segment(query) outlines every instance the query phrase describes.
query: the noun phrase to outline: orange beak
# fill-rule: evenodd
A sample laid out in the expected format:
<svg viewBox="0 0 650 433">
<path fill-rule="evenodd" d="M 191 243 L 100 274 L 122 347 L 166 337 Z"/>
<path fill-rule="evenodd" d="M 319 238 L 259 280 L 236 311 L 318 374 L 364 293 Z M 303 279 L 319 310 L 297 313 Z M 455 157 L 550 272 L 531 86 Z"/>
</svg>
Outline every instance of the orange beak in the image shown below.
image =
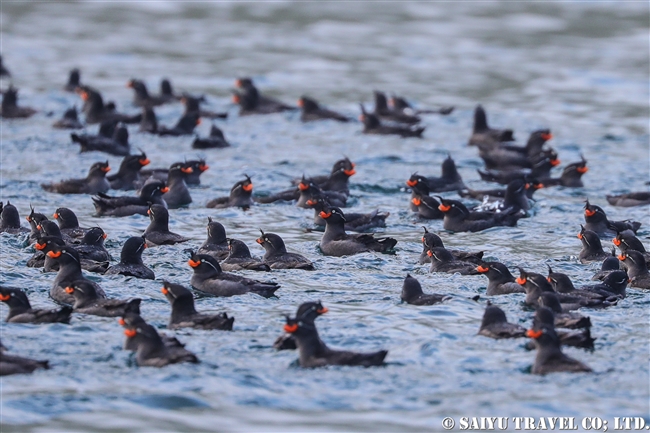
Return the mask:
<svg viewBox="0 0 650 433">
<path fill-rule="evenodd" d="M 53 218 L 57 219 L 59 218 L 59 214 L 55 212 L 53 215 Z"/>
<path fill-rule="evenodd" d="M 441 203 L 438 207 L 439 210 L 443 212 L 446 212 L 450 210 L 451 208 L 451 206 L 447 205 Z"/>
<path fill-rule="evenodd" d="M 304 191 L 308 189 L 309 187 L 310 186 L 302 182 L 300 182 L 298 186 L 301 191 Z"/>
<path fill-rule="evenodd" d="M 135 329 L 125 329 L 124 332 L 125 335 L 130 338 L 136 336 L 137 332 Z"/>
<path fill-rule="evenodd" d="M 331 216 L 331 212 L 327 212 L 327 214 L 325 211 L 321 211 L 319 214 L 320 217 L 324 219 L 326 219 L 330 217 Z"/>
<path fill-rule="evenodd" d="M 160 189 L 160 190 L 163 194 L 168 192 L 169 191 L 169 187 L 166 186 Z"/>
<path fill-rule="evenodd" d="M 259 244 L 263 244 L 264 242 L 265 241 L 261 238 L 257 238 L 256 241 Z"/>
<path fill-rule="evenodd" d="M 50 251 L 47 253 L 48 257 L 53 258 L 57 258 L 61 256 L 61 251 Z"/>
<path fill-rule="evenodd" d="M 618 238 L 614 238 L 612 241 L 615 246 L 620 246 L 621 242 Z"/>
<path fill-rule="evenodd" d="M 1 301 L 5 302 L 9 300 L 11 296 L 9 295 L 4 295 L 0 294 L 0 301 Z"/>
<path fill-rule="evenodd" d="M 166 287 L 162 287 L 161 290 L 161 292 L 165 295 L 166 295 L 170 292 L 169 291 Z"/>
<path fill-rule="evenodd" d="M 550 161 L 551 166 L 554 167 L 560 164 L 562 162 L 558 159 L 554 159 Z"/>
<path fill-rule="evenodd" d="M 306 201 L 306 204 L 310 206 L 312 206 L 316 204 L 317 202 L 310 199 Z"/>
<path fill-rule="evenodd" d="M 322 308 L 317 310 L 316 312 L 321 315 L 327 313 L 329 311 L 327 307 L 322 307 Z"/>
<path fill-rule="evenodd" d="M 596 211 L 594 211 L 590 209 L 585 209 L 585 215 L 588 217 L 590 217 L 596 214 Z"/>
<path fill-rule="evenodd" d="M 292 333 L 296 332 L 298 329 L 298 323 L 290 325 L 289 324 L 285 324 L 284 327 L 285 332 Z"/>
<path fill-rule="evenodd" d="M 181 170 L 183 173 L 189 174 L 193 173 L 193 169 L 190 167 L 185 167 L 181 168 Z"/>
<path fill-rule="evenodd" d="M 72 287 L 66 287 L 65 290 L 66 293 L 71 294 L 75 291 L 74 290 Z"/>
<path fill-rule="evenodd" d="M 628 257 L 624 254 L 622 254 L 618 256 L 618 259 L 621 261 L 623 261 Z"/>
<path fill-rule="evenodd" d="M 297 102 L 297 106 L 301 108 L 304 106 L 304 103 L 302 99 L 299 99 Z"/>
<path fill-rule="evenodd" d="M 427 253 L 428 256 L 430 257 L 434 256 L 433 255 L 432 251 L 428 250 Z"/>
<path fill-rule="evenodd" d="M 125 324 L 125 322 L 123 318 L 119 318 L 118 320 L 118 324 L 122 326 L 126 325 Z"/>
<path fill-rule="evenodd" d="M 421 204 L 421 199 L 420 199 L 416 197 L 415 197 L 411 199 L 412 203 L 416 206 L 420 206 Z"/>
<path fill-rule="evenodd" d="M 357 173 L 356 172 L 354 169 L 350 169 L 352 170 L 344 170 L 344 174 L 345 174 L 350 177 L 351 176 L 352 176 Z"/>
<path fill-rule="evenodd" d="M 199 167 L 198 167 L 201 172 L 207 171 L 209 168 L 210 167 L 206 164 L 200 164 Z"/>
<path fill-rule="evenodd" d="M 527 282 L 527 279 L 525 278 L 519 277 L 515 280 L 518 284 L 523 285 Z"/>
<path fill-rule="evenodd" d="M 578 167 L 577 166 L 576 171 L 579 173 L 583 174 L 587 172 L 588 171 L 588 167 L 584 166 L 585 167 Z"/>
<path fill-rule="evenodd" d="M 149 164 L 150 162 L 150 160 L 146 158 L 144 159 L 140 159 L 139 162 L 142 166 L 145 166 Z"/>
<path fill-rule="evenodd" d="M 242 187 L 243 190 L 247 192 L 251 192 L 253 189 L 253 184 L 251 183 L 247 183 L 249 184 L 244 184 Z"/>
<path fill-rule="evenodd" d="M 489 268 L 481 265 L 480 265 L 475 269 L 480 273 L 487 273 L 489 270 Z"/>
<path fill-rule="evenodd" d="M 542 139 L 546 141 L 547 141 L 553 138 L 553 135 L 550 133 L 546 134 L 546 133 L 542 134 L 541 135 Z"/>
<path fill-rule="evenodd" d="M 102 236 L 103 239 L 106 239 L 107 238 L 107 234 L 105 232 Z"/>
<path fill-rule="evenodd" d="M 232 97 L 232 102 L 238 104 L 240 103 L 240 96 L 238 94 L 234 94 Z"/>
<path fill-rule="evenodd" d="M 194 268 L 198 267 L 201 263 L 201 261 L 194 261 L 193 259 L 189 259 L 188 262 L 189 266 L 193 268 Z"/>
<path fill-rule="evenodd" d="M 35 247 L 37 250 L 41 250 L 46 249 L 44 248 L 48 245 L 46 244 L 42 244 L 37 242 L 35 245 Z"/>
<path fill-rule="evenodd" d="M 583 239 L 583 235 L 582 233 L 578 233 L 577 236 L 577 238 L 581 240 Z"/>
<path fill-rule="evenodd" d="M 540 337 L 544 333 L 540 330 L 541 331 L 536 331 L 532 329 L 530 329 L 526 331 L 526 336 L 536 339 Z"/>
<path fill-rule="evenodd" d="M 101 170 L 106 173 L 110 171 L 111 170 L 110 166 L 105 166 L 107 167 L 102 167 Z"/>
<path fill-rule="evenodd" d="M 416 180 L 410 180 L 410 179 L 406 181 L 407 186 L 412 187 L 416 186 L 418 183 L 418 181 Z"/>
</svg>

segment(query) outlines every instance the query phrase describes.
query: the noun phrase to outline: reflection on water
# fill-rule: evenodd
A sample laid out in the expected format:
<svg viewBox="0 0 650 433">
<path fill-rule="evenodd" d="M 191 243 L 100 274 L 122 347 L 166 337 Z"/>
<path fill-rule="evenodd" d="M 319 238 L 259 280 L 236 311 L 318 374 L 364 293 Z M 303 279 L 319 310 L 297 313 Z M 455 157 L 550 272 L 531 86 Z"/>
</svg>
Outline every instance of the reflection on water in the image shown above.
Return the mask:
<svg viewBox="0 0 650 433">
<path fill-rule="evenodd" d="M 202 176 L 204 187 L 192 190 L 193 206 L 171 212 L 172 230 L 190 236 L 197 247 L 204 237 L 207 215 L 224 223 L 229 235 L 246 241 L 257 256 L 263 252 L 254 242 L 258 228 L 282 234 L 290 249 L 312 258 L 317 272 L 277 271 L 268 276 L 282 284 L 277 300 L 250 297 L 230 299 L 201 298 L 199 309 L 231 312 L 236 318 L 234 333 L 182 330 L 175 333 L 204 362 L 197 366 L 177 365 L 160 370 L 134 367 L 129 354 L 121 350 L 124 335 L 114 320 L 78 316 L 70 326 L 3 325 L 2 340 L 15 353 L 50 359 L 53 370 L 32 376 L 2 378 L 2 427 L 39 431 L 198 430 L 317 430 L 420 431 L 438 427 L 443 416 L 516 415 L 624 416 L 648 414 L 648 379 L 647 295 L 633 289 L 620 306 L 604 311 L 590 311 L 597 350 L 592 354 L 570 349 L 566 352 L 584 361 L 600 374 L 534 377 L 527 373 L 535 354 L 525 352 L 520 341 L 496 342 L 475 336 L 484 305 L 468 299 L 485 291 L 483 277 L 429 275 L 417 262 L 421 224 L 407 212 L 407 194 L 399 190 L 410 173 L 438 174 L 440 163 L 451 151 L 468 186 L 483 187 L 474 169 L 482 167 L 475 149 L 466 147 L 474 104 L 485 104 L 491 125 L 513 127 L 520 142 L 535 128 L 551 127 L 563 166 L 585 155 L 590 167 L 583 190 L 554 189 L 538 191 L 533 218 L 521 221 L 518 228 L 442 236 L 450 246 L 485 251 L 487 256 L 544 273 L 547 260 L 585 285 L 596 266 L 577 264 L 579 241 L 575 238 L 585 197 L 602 206 L 615 219 L 632 218 L 647 222 L 647 210 L 606 207 L 603 193 L 639 190 L 648 178 L 648 5 L 639 3 L 345 3 L 222 3 L 2 3 L 2 53 L 24 104 L 43 110 L 30 120 L 1 122 L 0 193 L 26 214 L 30 203 L 46 215 L 61 205 L 74 208 L 84 226 L 100 224 L 109 235 L 107 246 L 115 258 L 125 238 L 141 233 L 148 223 L 145 218 L 97 219 L 89 197 L 61 197 L 41 192 L 40 182 L 84 176 L 88 166 L 105 155 L 77 154 L 67 132 L 51 130 L 50 125 L 68 106 L 81 103 L 76 96 L 59 91 L 72 67 L 82 69 L 82 81 L 98 87 L 123 110 L 135 113 L 126 80 L 143 77 L 152 90 L 163 76 L 171 78 L 176 90 L 206 94 L 213 110 L 229 109 L 230 89 L 236 76 L 251 75 L 263 90 L 290 103 L 305 93 L 356 118 L 359 102 L 369 103 L 374 88 L 407 96 L 420 107 L 457 106 L 449 117 L 426 116 L 424 140 L 362 136 L 360 124 L 301 124 L 296 113 L 263 117 L 231 118 L 219 124 L 235 147 L 203 153 L 212 168 Z M 249 211 L 204 209 L 207 200 L 225 194 L 244 172 L 252 176 L 258 192 L 283 190 L 294 175 L 325 173 L 342 154 L 359 164 L 352 185 L 354 210 L 380 209 L 391 212 L 386 233 L 399 239 L 397 256 L 362 255 L 346 259 L 324 258 L 316 249 L 320 234 L 307 232 L 313 213 L 290 205 L 256 206 Z M 389 349 L 388 367 L 376 369 L 329 368 L 310 372 L 288 367 L 297 355 L 272 352 L 271 344 L 282 328 L 283 315 L 305 300 L 321 299 L 331 312 L 318 321 L 323 338 L 334 347 L 362 350 Z M 0 241 L 3 282 L 27 289 L 35 307 L 51 306 L 46 293 L 54 277 L 23 266 L 31 254 L 17 239 L 2 234 Z M 170 311 L 157 282 L 108 277 L 95 277 L 112 297 L 143 297 L 143 315 L 154 325 L 164 329 Z M 131 128 L 132 147 L 144 149 L 156 168 L 195 155 L 188 138 L 160 138 L 139 134 Z M 145 258 L 160 279 L 188 284 L 190 275 L 179 246 L 146 250 Z M 399 304 L 399 291 L 406 271 L 418 276 L 426 290 L 454 294 L 453 300 L 441 306 L 419 308 Z M 497 298 L 511 321 L 530 324 L 530 313 L 522 310 L 517 295 Z M 181 113 L 180 105 L 157 109 L 161 124 L 172 125 Z M 211 122 L 203 122 L 198 133 L 206 136 Z M 440 221 L 426 225 L 439 231 Z M 109 157 L 115 169 L 120 158 Z"/>
</svg>

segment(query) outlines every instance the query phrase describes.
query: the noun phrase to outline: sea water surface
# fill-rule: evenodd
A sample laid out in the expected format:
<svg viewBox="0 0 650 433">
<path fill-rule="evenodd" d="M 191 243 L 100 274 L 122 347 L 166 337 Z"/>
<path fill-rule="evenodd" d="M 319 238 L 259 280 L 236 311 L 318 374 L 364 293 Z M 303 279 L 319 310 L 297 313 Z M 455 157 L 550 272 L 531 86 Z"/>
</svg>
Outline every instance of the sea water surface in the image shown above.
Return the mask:
<svg viewBox="0 0 650 433">
<path fill-rule="evenodd" d="M 1 120 L 0 198 L 16 205 L 24 218 L 30 206 L 48 215 L 61 205 L 75 210 L 83 226 L 100 225 L 108 234 L 107 246 L 115 260 L 125 239 L 142 233 L 148 223 L 147 217 L 96 218 L 90 196 L 63 196 L 43 192 L 39 183 L 84 176 L 91 163 L 108 158 L 99 153 L 79 154 L 68 133 L 49 125 L 80 98 L 61 89 L 71 68 L 80 67 L 83 82 L 98 88 L 123 111 L 137 113 L 126 80 L 140 77 L 155 92 L 160 78 L 169 77 L 177 90 L 206 95 L 211 110 L 229 110 L 231 117 L 218 123 L 233 147 L 199 152 L 191 149 L 192 137 L 154 137 L 129 127 L 132 148 L 145 150 L 154 167 L 165 167 L 176 161 L 203 155 L 210 166 L 189 208 L 171 211 L 171 229 L 193 239 L 187 244 L 146 249 L 143 260 L 154 269 L 158 282 L 90 274 L 114 298 L 142 297 L 142 316 L 164 333 L 171 309 L 160 291 L 162 278 L 188 286 L 191 273 L 182 250 L 203 243 L 208 215 L 224 224 L 229 236 L 244 240 L 256 256 L 264 252 L 254 241 L 260 230 L 281 234 L 290 249 L 314 260 L 316 272 L 287 270 L 249 276 L 280 282 L 277 300 L 249 296 L 196 299 L 200 311 L 225 311 L 236 318 L 233 333 L 186 329 L 172 332 L 202 360 L 201 364 L 138 369 L 131 353 L 121 350 L 125 335 L 115 319 L 75 315 L 70 325 L 2 324 L 2 341 L 12 353 L 51 361 L 52 370 L 1 378 L 1 424 L 4 431 L 439 431 L 443 416 L 599 416 L 649 416 L 649 293 L 632 288 L 616 308 L 584 311 L 592 318 L 596 351 L 564 350 L 592 367 L 594 374 L 553 374 L 543 377 L 529 374 L 535 354 L 524 350 L 524 340 L 498 341 L 476 336 L 486 301 L 484 276 L 433 274 L 417 263 L 423 226 L 442 232 L 442 221 L 419 221 L 409 212 L 405 181 L 413 172 L 438 176 L 441 163 L 450 152 L 469 187 L 486 188 L 475 169 L 483 167 L 476 148 L 467 146 L 475 104 L 484 104 L 491 126 L 513 128 L 520 144 L 535 129 L 551 127 L 562 164 L 553 173 L 584 155 L 589 165 L 582 189 L 550 188 L 537 192 L 532 214 L 515 228 L 495 228 L 479 233 L 440 233 L 448 247 L 485 251 L 486 258 L 545 274 L 547 264 L 570 275 L 578 285 L 587 283 L 599 264 L 580 265 L 578 233 L 585 199 L 603 207 L 611 218 L 643 221 L 639 235 L 648 246 L 648 207 L 616 208 L 607 205 L 605 194 L 642 190 L 649 179 L 649 7 L 647 2 L 363 2 L 275 3 L 72 2 L 1 2 L 1 54 L 20 92 L 20 104 L 37 108 L 40 113 L 27 120 Z M 384 233 L 398 239 L 396 255 L 365 254 L 344 258 L 324 257 L 317 248 L 321 233 L 310 231 L 313 212 L 288 204 L 258 205 L 247 211 L 205 209 L 207 200 L 224 195 L 246 173 L 253 178 L 256 194 L 285 190 L 294 176 L 323 174 L 345 154 L 358 165 L 351 183 L 351 210 L 391 212 Z M 361 101 L 370 109 L 374 89 L 405 96 L 418 107 L 456 106 L 451 116 L 425 115 L 423 139 L 362 135 L 360 123 L 300 123 L 298 112 L 239 118 L 229 100 L 235 77 L 252 76 L 262 92 L 292 103 L 304 93 L 356 119 Z M 295 367 L 296 352 L 274 352 L 271 344 L 282 332 L 284 317 L 309 300 L 321 300 L 330 312 L 317 320 L 321 336 L 331 347 L 360 351 L 389 350 L 384 368 L 333 367 L 306 371 Z M 48 292 L 55 275 L 24 266 L 34 250 L 22 238 L 1 234 L 0 243 L 1 283 L 26 289 L 35 307 L 53 307 Z M 452 294 L 452 300 L 430 308 L 400 304 L 401 281 L 408 272 L 417 277 L 426 291 Z M 523 309 L 520 294 L 492 298 L 514 322 L 530 326 L 532 313 Z M 172 125 L 183 110 L 180 104 L 157 108 L 160 124 Z M 211 124 L 204 119 L 197 132 L 206 136 Z M 108 156 L 114 171 L 122 159 Z"/>
</svg>

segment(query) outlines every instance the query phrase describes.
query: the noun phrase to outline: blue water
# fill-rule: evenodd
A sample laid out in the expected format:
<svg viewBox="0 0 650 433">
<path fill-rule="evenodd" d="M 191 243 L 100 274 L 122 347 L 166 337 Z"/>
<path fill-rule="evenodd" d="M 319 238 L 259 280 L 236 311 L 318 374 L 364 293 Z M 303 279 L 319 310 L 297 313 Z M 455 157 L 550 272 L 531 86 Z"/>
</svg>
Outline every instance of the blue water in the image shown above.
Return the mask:
<svg viewBox="0 0 650 433">
<path fill-rule="evenodd" d="M 467 147 L 474 105 L 483 103 L 492 126 L 513 128 L 522 143 L 535 128 L 550 127 L 563 167 L 584 155 L 590 167 L 581 189 L 554 188 L 537 192 L 533 215 L 514 228 L 498 228 L 479 233 L 440 234 L 449 247 L 486 251 L 486 257 L 545 274 L 547 262 L 583 285 L 598 267 L 577 262 L 584 199 L 603 206 L 610 218 L 644 221 L 639 237 L 648 245 L 648 208 L 612 208 L 603 195 L 643 189 L 649 178 L 648 3 L 307 3 L 79 3 L 70 4 L 2 3 L 1 54 L 20 92 L 20 103 L 41 110 L 34 118 L 0 122 L 0 198 L 16 205 L 24 218 L 31 205 L 48 215 L 61 205 L 75 210 L 84 226 L 100 225 L 108 234 L 107 247 L 115 259 L 127 237 L 141 234 L 149 222 L 145 217 L 96 218 L 90 197 L 43 193 L 39 183 L 84 176 L 92 163 L 107 158 L 96 153 L 78 154 L 66 131 L 52 130 L 51 123 L 80 98 L 60 91 L 72 66 L 82 68 L 82 82 L 96 86 L 123 111 L 136 113 L 126 80 L 142 77 L 153 91 L 162 77 L 170 77 L 176 90 L 206 94 L 212 110 L 230 110 L 232 117 L 218 122 L 233 148 L 198 152 L 191 149 L 192 138 L 152 137 L 130 128 L 132 148 L 146 150 L 154 168 L 202 155 L 211 167 L 202 177 L 202 186 L 191 190 L 194 202 L 188 209 L 171 211 L 171 230 L 192 238 L 190 244 L 147 249 L 143 257 L 159 278 L 188 285 L 192 273 L 181 250 L 202 244 L 208 215 L 223 223 L 229 235 L 245 241 L 256 256 L 264 251 L 254 242 L 259 228 L 281 234 L 290 249 L 314 260 L 317 271 L 275 271 L 265 277 L 281 283 L 277 300 L 251 296 L 197 299 L 200 311 L 226 311 L 236 317 L 233 333 L 181 329 L 173 333 L 203 361 L 198 365 L 177 365 L 159 369 L 136 367 L 131 354 L 122 350 L 124 335 L 114 319 L 77 315 L 69 326 L 2 324 L 2 340 L 12 353 L 51 360 L 52 370 L 1 379 L 2 431 L 436 431 L 445 416 L 648 416 L 648 293 L 633 288 L 616 308 L 584 312 L 592 317 L 596 349 L 593 353 L 568 348 L 566 352 L 593 367 L 595 374 L 534 376 L 528 373 L 535 354 L 522 349 L 524 341 L 494 341 L 476 335 L 484 307 L 485 277 L 433 274 L 417 263 L 422 225 L 439 232 L 442 222 L 420 222 L 410 214 L 404 182 L 413 171 L 434 176 L 450 151 L 468 186 L 485 189 L 475 170 L 483 166 L 476 149 Z M 351 183 L 352 211 L 390 211 L 385 234 L 399 239 L 397 255 L 364 254 L 348 258 L 323 257 L 317 249 L 320 233 L 310 231 L 313 212 L 287 204 L 255 206 L 248 211 L 205 209 L 207 200 L 224 194 L 246 173 L 253 178 L 256 193 L 284 190 L 294 176 L 324 174 L 344 154 L 358 164 Z M 370 105 L 373 89 L 405 95 L 419 107 L 457 106 L 449 117 L 425 116 L 423 140 L 361 135 L 361 124 L 301 123 L 296 113 L 238 118 L 228 99 L 236 76 L 251 75 L 262 91 L 291 103 L 304 93 L 355 118 L 360 101 Z M 322 337 L 331 347 L 365 351 L 388 349 L 387 367 L 367 369 L 340 367 L 313 370 L 295 368 L 296 353 L 272 351 L 272 342 L 282 333 L 283 317 L 307 300 L 321 300 L 331 311 L 317 322 Z M 35 308 L 53 306 L 47 294 L 55 275 L 24 267 L 32 252 L 19 238 L 2 234 L 0 240 L 2 282 L 26 289 Z M 142 315 L 164 333 L 170 310 L 157 282 L 90 274 L 112 297 L 142 297 Z M 401 283 L 407 271 L 418 278 L 426 291 L 452 294 L 452 300 L 434 307 L 400 305 Z M 521 309 L 521 295 L 494 298 L 513 322 L 530 325 L 531 313 Z M 172 125 L 183 110 L 179 104 L 158 108 L 160 124 Z M 197 132 L 206 136 L 211 123 L 204 120 Z M 107 157 L 116 171 L 121 158 Z"/>
</svg>

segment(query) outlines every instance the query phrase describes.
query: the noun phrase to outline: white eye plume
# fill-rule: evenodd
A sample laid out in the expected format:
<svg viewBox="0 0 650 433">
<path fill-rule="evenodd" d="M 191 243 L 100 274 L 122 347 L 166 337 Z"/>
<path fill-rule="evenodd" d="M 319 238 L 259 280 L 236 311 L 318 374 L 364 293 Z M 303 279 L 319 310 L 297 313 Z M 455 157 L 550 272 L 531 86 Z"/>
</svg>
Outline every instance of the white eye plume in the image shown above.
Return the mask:
<svg viewBox="0 0 650 433">
<path fill-rule="evenodd" d="M 67 255 L 71 257 L 72 259 L 78 263 L 79 263 L 79 260 L 70 253 L 64 250 L 63 252 L 62 250 L 62 253 Z"/>
<path fill-rule="evenodd" d="M 208 261 L 207 262 L 201 261 L 199 262 L 201 263 L 205 263 L 209 265 L 211 267 L 217 272 L 219 272 L 219 271 L 213 264 Z"/>
</svg>

